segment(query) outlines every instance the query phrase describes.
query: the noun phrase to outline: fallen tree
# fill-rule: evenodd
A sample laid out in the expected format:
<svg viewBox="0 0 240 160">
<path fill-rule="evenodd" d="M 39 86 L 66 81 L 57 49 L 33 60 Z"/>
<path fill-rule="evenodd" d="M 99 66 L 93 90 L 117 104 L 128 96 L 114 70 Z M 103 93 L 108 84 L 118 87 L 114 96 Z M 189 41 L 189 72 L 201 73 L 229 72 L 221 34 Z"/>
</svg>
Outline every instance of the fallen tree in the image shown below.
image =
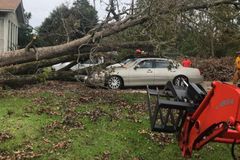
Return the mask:
<svg viewBox="0 0 240 160">
<path fill-rule="evenodd" d="M 69 54 L 69 52 L 68 51 L 68 55 L 54 58 L 50 59 L 46 59 L 30 62 L 14 65 L 7 66 L 0 68 L 0 74 L 10 73 L 19 75 L 24 74 L 31 74 L 36 73 L 39 68 L 42 68 L 51 66 L 55 64 L 67 62 L 72 61 L 76 64 L 78 59 L 79 62 L 83 62 L 89 59 L 90 52 L 92 48 L 95 48 L 95 52 L 104 52 L 115 51 L 121 49 L 129 49 L 142 48 L 147 51 L 151 51 L 151 53 L 154 49 L 154 45 L 150 42 L 146 41 L 140 42 L 142 41 L 138 42 L 130 42 L 115 44 L 110 44 L 88 45 L 83 49 L 82 49 L 80 54 Z"/>
<path fill-rule="evenodd" d="M 75 53 L 79 53 L 78 52 L 79 47 L 93 43 L 96 39 L 100 39 L 104 37 L 106 37 L 124 30 L 128 28 L 145 22 L 148 20 L 148 16 L 133 16 L 125 19 L 121 21 L 110 24 L 110 27 L 106 28 L 107 29 L 102 29 L 102 31 L 98 31 L 91 34 L 90 33 L 85 36 L 82 38 L 63 44 L 55 46 L 51 46 L 47 47 L 37 48 L 36 52 L 30 48 L 28 52 L 26 49 L 16 50 L 17 51 L 1 52 L 0 55 L 0 67 L 7 66 L 13 64 L 19 64 L 38 60 L 49 59 L 51 58 L 63 56 L 69 54 L 69 52 L 75 51 Z"/>
<path fill-rule="evenodd" d="M 106 20 L 87 33 L 84 37 L 77 39 L 67 43 L 54 46 L 43 47 L 39 48 L 31 48 L 31 43 L 24 49 L 14 51 L 4 52 L 0 52 L 0 75 L 6 75 L 6 73 L 10 73 L 14 75 L 20 74 L 24 74 L 28 73 L 33 74 L 36 70 L 36 69 L 45 67 L 62 62 L 71 61 L 75 64 L 76 62 L 76 57 L 79 61 L 79 55 L 87 53 L 91 55 L 94 48 L 94 52 L 100 52 L 116 50 L 120 48 L 135 48 L 138 46 L 142 47 L 147 46 L 145 42 L 137 42 L 127 43 L 119 45 L 99 45 L 99 41 L 103 38 L 117 33 L 134 26 L 148 22 L 151 18 L 151 5 L 145 9 L 147 10 L 140 11 L 136 11 L 136 14 L 128 15 L 124 17 L 123 14 L 116 15 L 113 9 L 108 12 L 114 14 L 114 17 L 110 17 L 108 16 Z M 209 1 L 197 4 L 190 3 L 187 5 L 177 4 L 174 9 L 175 13 L 187 12 L 185 11 L 204 9 L 220 5 L 231 5 L 238 6 L 240 2 L 233 0 L 220 0 L 216 1 Z M 26 81 L 33 81 L 37 79 L 34 75 L 32 76 L 15 76 L 15 78 L 4 77 L 1 82 L 9 82 L 17 81 L 21 79 L 21 82 Z M 171 8 L 166 8 L 162 7 L 158 13 L 162 15 L 171 14 Z M 154 44 L 147 44 L 151 47 L 145 47 L 154 50 Z M 69 72 L 72 74 L 75 72 Z M 27 77 L 25 79 L 21 77 Z"/>
<path fill-rule="evenodd" d="M 5 75 L 5 76 L 0 78 L 0 82 L 1 86 L 5 87 L 18 88 L 24 86 L 22 85 L 31 84 L 35 84 L 37 83 L 44 82 L 47 80 L 57 80 L 70 81 L 74 81 L 75 79 L 75 77 L 74 76 L 79 73 L 82 73 L 80 72 L 77 73 L 73 71 L 66 71 L 68 72 L 60 71 L 62 72 L 57 72 L 43 73 L 31 75 L 18 75 L 20 76 L 13 75 L 15 76 L 9 75 Z"/>
<path fill-rule="evenodd" d="M 32 49 L 28 46 L 28 49 L 24 49 L 13 51 L 4 52 L 0 52 L 0 67 L 9 65 L 13 64 L 17 64 L 29 62 L 37 60 L 48 59 L 65 55 L 69 54 L 69 52 L 75 51 L 76 54 L 79 48 L 84 49 L 84 45 L 94 44 L 97 40 L 117 33 L 122 31 L 126 29 L 143 23 L 148 21 L 151 17 L 147 11 L 151 9 L 150 6 L 147 9 L 135 15 L 131 15 L 126 17 L 121 20 L 114 22 L 106 23 L 110 21 L 109 20 L 98 26 L 92 30 L 83 37 L 79 39 L 74 40 L 68 43 L 53 46 L 38 48 L 36 50 Z M 207 2 L 199 4 L 194 4 L 190 3 L 189 6 L 182 6 L 180 3 L 176 8 L 176 12 L 185 12 L 191 10 L 208 8 L 224 4 L 227 5 L 231 4 L 232 5 L 239 5 L 240 3 L 234 0 L 219 0 L 221 1 Z M 166 9 L 162 9 L 158 14 L 171 14 L 171 7 Z"/>
</svg>

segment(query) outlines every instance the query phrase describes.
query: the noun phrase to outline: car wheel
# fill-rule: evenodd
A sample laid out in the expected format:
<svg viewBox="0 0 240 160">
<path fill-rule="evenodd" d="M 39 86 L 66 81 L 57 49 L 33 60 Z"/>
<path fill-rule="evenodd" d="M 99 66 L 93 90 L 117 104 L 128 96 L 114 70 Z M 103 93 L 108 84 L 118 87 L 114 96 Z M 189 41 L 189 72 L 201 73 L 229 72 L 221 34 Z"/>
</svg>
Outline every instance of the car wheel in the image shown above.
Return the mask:
<svg viewBox="0 0 240 160">
<path fill-rule="evenodd" d="M 189 83 L 187 82 L 189 82 L 187 77 L 182 75 L 180 76 L 178 76 L 173 79 L 173 84 L 177 86 L 187 87 L 186 86 L 185 82 Z"/>
<path fill-rule="evenodd" d="M 123 83 L 121 78 L 117 76 L 112 76 L 108 79 L 107 83 L 108 87 L 112 89 L 118 89 L 122 87 Z"/>
</svg>

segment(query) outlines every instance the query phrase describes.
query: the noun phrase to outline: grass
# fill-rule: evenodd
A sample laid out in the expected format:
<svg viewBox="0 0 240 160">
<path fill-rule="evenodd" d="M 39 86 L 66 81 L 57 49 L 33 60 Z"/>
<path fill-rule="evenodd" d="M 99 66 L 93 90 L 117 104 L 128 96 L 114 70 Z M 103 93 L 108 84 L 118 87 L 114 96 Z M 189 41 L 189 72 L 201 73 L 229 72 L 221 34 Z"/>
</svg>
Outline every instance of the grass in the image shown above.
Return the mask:
<svg viewBox="0 0 240 160">
<path fill-rule="evenodd" d="M 9 133 L 12 137 L 6 140 L 0 142 L 0 155 L 14 157 L 20 152 L 23 154 L 22 159 L 33 159 L 46 160 L 50 159 L 73 160 L 77 160 L 81 159 L 92 160 L 96 159 L 137 160 L 143 159 L 148 160 L 153 160 L 164 159 L 168 160 L 183 159 L 174 135 L 166 135 L 167 142 L 152 139 L 149 133 L 149 124 L 148 113 L 138 105 L 144 105 L 146 95 L 137 93 L 117 93 L 113 95 L 107 92 L 108 95 L 99 94 L 97 98 L 91 98 L 86 102 L 81 101 L 82 94 L 77 94 L 71 90 L 65 90 L 60 93 L 44 90 L 28 94 L 28 90 L 22 91 L 2 91 L 4 96 L 0 100 L 0 118 L 2 123 L 0 123 L 0 133 Z M 230 150 L 230 146 L 223 144 L 215 144 L 211 143 L 206 146 L 200 151 L 195 151 L 193 155 L 192 159 L 225 159 L 231 159 Z M 96 92 L 92 91 L 91 93 L 84 96 L 91 96 Z M 115 102 L 108 102 L 109 98 L 117 101 Z"/>
</svg>

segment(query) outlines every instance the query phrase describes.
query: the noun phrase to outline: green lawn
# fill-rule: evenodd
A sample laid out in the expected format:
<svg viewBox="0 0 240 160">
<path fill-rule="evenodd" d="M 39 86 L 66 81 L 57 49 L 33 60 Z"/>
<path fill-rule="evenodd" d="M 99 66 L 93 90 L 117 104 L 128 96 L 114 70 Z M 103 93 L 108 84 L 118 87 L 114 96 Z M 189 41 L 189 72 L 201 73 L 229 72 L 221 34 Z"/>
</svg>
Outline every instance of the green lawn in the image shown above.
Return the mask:
<svg viewBox="0 0 240 160">
<path fill-rule="evenodd" d="M 61 159 L 72 160 L 76 159 L 97 160 L 117 159 L 129 160 L 156 160 L 165 159 L 169 160 L 182 159 L 180 150 L 176 141 L 175 135 L 170 135 L 159 133 L 151 133 L 149 130 L 149 123 L 148 114 L 145 108 L 145 94 L 133 93 L 128 93 L 86 88 L 75 85 L 63 88 L 62 84 L 49 84 L 45 87 L 39 86 L 18 90 L 1 91 L 0 116 L 1 121 L 0 126 L 0 156 L 7 158 L 18 159 L 39 159 L 54 160 Z M 193 155 L 192 159 L 217 160 L 221 160 L 231 159 L 230 149 L 231 145 L 219 144 L 209 144 L 200 151 L 195 151 Z"/>
</svg>

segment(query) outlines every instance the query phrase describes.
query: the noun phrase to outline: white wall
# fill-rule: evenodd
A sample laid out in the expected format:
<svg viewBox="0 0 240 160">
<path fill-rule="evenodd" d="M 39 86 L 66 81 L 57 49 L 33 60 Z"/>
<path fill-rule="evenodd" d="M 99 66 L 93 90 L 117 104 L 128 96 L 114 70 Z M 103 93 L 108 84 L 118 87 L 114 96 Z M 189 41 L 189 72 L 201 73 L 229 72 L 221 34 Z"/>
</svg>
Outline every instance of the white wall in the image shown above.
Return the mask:
<svg viewBox="0 0 240 160">
<path fill-rule="evenodd" d="M 5 47 L 7 47 L 7 50 L 13 50 L 17 49 L 18 43 L 18 28 L 19 26 L 16 14 L 14 13 L 10 13 L 6 16 L 6 20 L 7 22 L 5 26 L 6 27 L 7 27 L 8 32 L 6 36 L 7 36 L 7 44 L 6 42 Z"/>
<path fill-rule="evenodd" d="M 13 12 L 6 14 L 4 17 L 0 17 L 0 51 L 6 51 L 13 50 L 17 49 L 18 43 L 18 28 L 19 26 L 16 14 Z"/>
</svg>

